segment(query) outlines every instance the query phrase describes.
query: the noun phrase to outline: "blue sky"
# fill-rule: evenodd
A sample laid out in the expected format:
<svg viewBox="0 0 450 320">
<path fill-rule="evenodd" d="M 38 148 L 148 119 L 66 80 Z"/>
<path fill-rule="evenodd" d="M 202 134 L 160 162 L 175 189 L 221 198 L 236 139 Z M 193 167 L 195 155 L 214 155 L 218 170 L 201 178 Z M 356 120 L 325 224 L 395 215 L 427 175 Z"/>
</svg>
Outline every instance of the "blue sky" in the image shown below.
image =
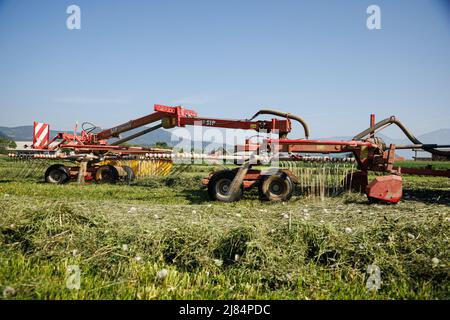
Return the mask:
<svg viewBox="0 0 450 320">
<path fill-rule="evenodd" d="M 249 117 L 262 107 L 270 107 L 298 114 L 310 123 L 313 137 L 351 135 L 367 127 L 370 113 L 375 112 L 378 120 L 394 114 L 417 134 L 450 127 L 450 7 L 445 0 L 383 1 L 379 0 L 329 1 L 152 1 L 53 0 L 43 1 L 0 0 L 0 125 L 11 126 L 30 124 L 35 120 L 49 122 L 54 129 L 70 129 L 76 121 L 91 121 L 105 128 L 151 112 L 154 104 L 180 104 L 194 109 L 202 116 L 237 118 Z M 368 30 L 366 26 L 366 9 L 371 3 L 381 7 L 382 30 Z M 81 30 L 67 30 L 66 25 L 66 9 L 71 3 L 81 7 Z M 401 136 L 399 131 L 393 130 L 389 134 L 394 137 Z"/>
</svg>

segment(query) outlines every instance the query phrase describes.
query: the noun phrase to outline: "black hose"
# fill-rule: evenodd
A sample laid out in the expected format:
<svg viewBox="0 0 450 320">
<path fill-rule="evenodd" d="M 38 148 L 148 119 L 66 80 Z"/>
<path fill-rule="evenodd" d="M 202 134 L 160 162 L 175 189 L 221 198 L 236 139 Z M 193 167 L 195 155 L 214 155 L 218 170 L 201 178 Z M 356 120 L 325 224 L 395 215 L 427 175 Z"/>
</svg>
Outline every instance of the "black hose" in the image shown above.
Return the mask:
<svg viewBox="0 0 450 320">
<path fill-rule="evenodd" d="M 387 126 L 393 124 L 397 125 L 403 132 L 410 141 L 415 144 L 419 144 L 423 145 L 423 143 L 418 140 L 411 132 L 408 128 L 401 123 L 400 120 L 396 119 L 394 115 L 390 117 L 378 122 L 373 126 L 369 128 L 354 136 L 352 140 L 360 140 L 362 139 L 376 130 L 384 126 Z M 443 151 L 430 147 L 423 146 L 422 149 L 431 153 L 435 155 L 442 156 L 446 156 L 446 157 L 450 156 L 450 151 Z"/>
<path fill-rule="evenodd" d="M 304 130 L 306 140 L 307 139 L 309 139 L 309 128 L 305 121 L 300 117 L 296 115 L 286 112 L 270 109 L 261 109 L 263 110 L 259 110 L 251 119 L 248 120 L 252 120 L 258 116 L 262 114 L 267 114 L 274 115 L 291 119 L 295 120 L 301 124 Z"/>
</svg>

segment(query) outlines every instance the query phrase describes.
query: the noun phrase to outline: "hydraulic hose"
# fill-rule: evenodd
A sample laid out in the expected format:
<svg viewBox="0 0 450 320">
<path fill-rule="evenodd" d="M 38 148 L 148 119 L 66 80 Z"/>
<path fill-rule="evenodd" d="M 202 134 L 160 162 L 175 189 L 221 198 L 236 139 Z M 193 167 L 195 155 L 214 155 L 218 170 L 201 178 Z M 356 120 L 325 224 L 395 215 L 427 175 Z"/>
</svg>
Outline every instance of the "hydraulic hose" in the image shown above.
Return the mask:
<svg viewBox="0 0 450 320">
<path fill-rule="evenodd" d="M 360 140 L 380 128 L 386 126 L 393 124 L 397 125 L 403 132 L 406 136 L 412 143 L 417 144 L 424 145 L 422 149 L 431 153 L 435 155 L 442 156 L 450 156 L 450 151 L 446 151 L 438 150 L 432 147 L 428 147 L 416 138 L 407 127 L 402 124 L 399 120 L 395 118 L 395 115 L 378 122 L 373 126 L 369 128 L 354 136 L 352 140 Z"/>
<path fill-rule="evenodd" d="M 248 120 L 252 120 L 258 116 L 264 114 L 274 115 L 291 119 L 295 120 L 301 124 L 304 130 L 306 140 L 307 139 L 309 139 L 309 127 L 305 121 L 300 117 L 296 115 L 286 112 L 270 109 L 261 109 L 263 110 L 259 110 L 251 119 Z"/>
</svg>

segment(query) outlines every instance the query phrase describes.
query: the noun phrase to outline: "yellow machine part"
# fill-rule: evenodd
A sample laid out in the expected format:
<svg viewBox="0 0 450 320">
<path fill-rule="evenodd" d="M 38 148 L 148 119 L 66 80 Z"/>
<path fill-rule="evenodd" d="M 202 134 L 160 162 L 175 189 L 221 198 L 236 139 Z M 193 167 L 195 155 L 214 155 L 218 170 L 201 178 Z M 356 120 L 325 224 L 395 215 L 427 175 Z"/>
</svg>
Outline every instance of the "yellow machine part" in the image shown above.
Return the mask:
<svg viewBox="0 0 450 320">
<path fill-rule="evenodd" d="M 166 159 L 145 159 L 143 160 L 106 160 L 99 163 L 101 165 L 127 166 L 131 167 L 137 177 L 160 176 L 167 176 L 170 172 L 173 166 L 173 161 Z"/>
</svg>

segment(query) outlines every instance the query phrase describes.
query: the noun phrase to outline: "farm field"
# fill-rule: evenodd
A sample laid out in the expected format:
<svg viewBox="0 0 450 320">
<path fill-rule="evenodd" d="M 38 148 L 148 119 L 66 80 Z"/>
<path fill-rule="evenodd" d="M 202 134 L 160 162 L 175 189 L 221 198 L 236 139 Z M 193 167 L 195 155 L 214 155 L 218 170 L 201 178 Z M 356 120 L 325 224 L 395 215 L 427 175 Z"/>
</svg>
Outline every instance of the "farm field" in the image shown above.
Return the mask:
<svg viewBox="0 0 450 320">
<path fill-rule="evenodd" d="M 298 191 L 289 202 L 281 203 L 260 202 L 257 192 L 246 193 L 242 201 L 235 203 L 210 202 L 199 180 L 215 168 L 211 166 L 194 167 L 176 176 L 140 179 L 133 185 L 118 184 L 110 185 L 86 184 L 49 185 L 42 182 L 37 171 L 35 176 L 17 179 L 6 173 L 14 169 L 15 162 L 0 158 L 0 296 L 5 299 L 450 299 L 450 178 L 404 176 L 404 200 L 397 205 L 369 204 L 364 195 L 346 192 L 338 196 L 324 198 L 303 196 Z M 381 282 L 379 290 L 367 291 L 366 284 L 368 279 L 367 268 L 371 265 L 379 266 Z M 67 289 L 67 267 L 77 265 L 81 272 L 79 289 Z M 449 163 L 441 163 L 442 168 L 449 168 Z"/>
</svg>

